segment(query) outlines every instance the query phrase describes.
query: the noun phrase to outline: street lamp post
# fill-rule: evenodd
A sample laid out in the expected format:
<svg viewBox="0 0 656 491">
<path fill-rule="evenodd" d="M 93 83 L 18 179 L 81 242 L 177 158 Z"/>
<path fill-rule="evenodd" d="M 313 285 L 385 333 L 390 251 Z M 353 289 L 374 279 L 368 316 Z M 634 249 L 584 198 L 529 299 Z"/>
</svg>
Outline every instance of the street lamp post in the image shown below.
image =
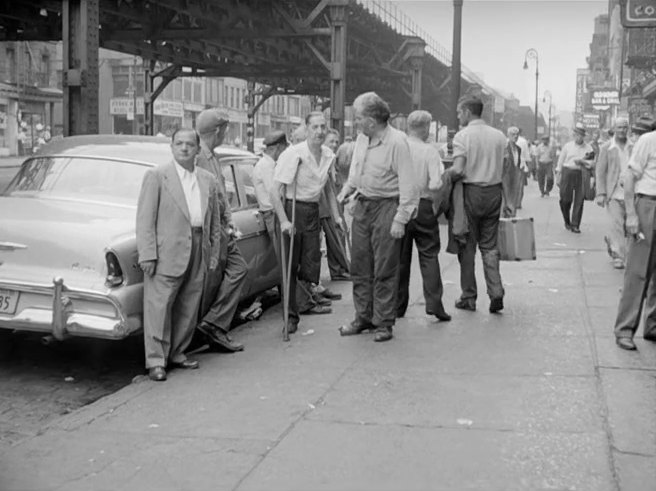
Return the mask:
<svg viewBox="0 0 656 491">
<path fill-rule="evenodd" d="M 524 63 L 523 67 L 525 70 L 529 68 L 528 65 L 528 59 L 535 60 L 535 78 L 536 82 L 535 87 L 535 112 L 534 116 L 535 138 L 538 139 L 538 110 L 539 76 L 539 59 L 537 49 L 531 48 L 526 51 Z"/>
<path fill-rule="evenodd" d="M 454 11 L 453 28 L 452 66 L 451 69 L 451 86 L 450 115 L 450 130 L 457 131 L 459 127 L 457 113 L 457 106 L 460 95 L 461 75 L 461 37 L 462 15 L 463 0 L 453 0 Z"/>
<path fill-rule="evenodd" d="M 548 111 L 548 135 L 551 140 L 552 134 L 552 96 L 551 92 L 548 90 L 544 92 L 543 101 L 545 103 L 548 97 L 549 102 Z"/>
</svg>

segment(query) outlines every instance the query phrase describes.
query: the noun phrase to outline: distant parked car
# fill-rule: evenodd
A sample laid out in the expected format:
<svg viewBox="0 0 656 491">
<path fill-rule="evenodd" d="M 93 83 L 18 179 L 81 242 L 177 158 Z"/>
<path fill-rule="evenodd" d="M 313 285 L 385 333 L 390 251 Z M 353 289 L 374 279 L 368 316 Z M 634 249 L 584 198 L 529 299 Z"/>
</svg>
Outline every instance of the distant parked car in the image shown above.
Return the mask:
<svg viewBox="0 0 656 491">
<path fill-rule="evenodd" d="M 0 198 L 0 329 L 41 332 L 62 340 L 69 336 L 121 339 L 142 330 L 143 275 L 138 265 L 135 232 L 136 206 L 143 176 L 148 168 L 171 160 L 169 139 L 154 137 L 114 135 L 96 135 L 64 138 L 44 146 L 38 154 L 27 159 Z M 249 267 L 249 273 L 241 296 L 247 298 L 277 285 L 280 276 L 273 248 L 258 209 L 251 176 L 257 157 L 250 152 L 228 147 L 221 147 L 215 151 L 221 165 L 212 172 L 223 173 L 235 223 L 241 233 L 238 245 Z"/>
</svg>

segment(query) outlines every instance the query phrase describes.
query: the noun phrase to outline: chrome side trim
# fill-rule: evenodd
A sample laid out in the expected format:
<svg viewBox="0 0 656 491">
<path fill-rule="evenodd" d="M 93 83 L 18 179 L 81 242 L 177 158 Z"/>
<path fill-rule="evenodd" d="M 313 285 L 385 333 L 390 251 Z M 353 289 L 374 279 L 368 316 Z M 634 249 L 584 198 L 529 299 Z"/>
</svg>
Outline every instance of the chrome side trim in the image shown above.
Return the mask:
<svg viewBox="0 0 656 491">
<path fill-rule="evenodd" d="M 0 251 L 13 251 L 19 249 L 27 249 L 28 246 L 23 244 L 10 242 L 0 242 Z"/>
</svg>

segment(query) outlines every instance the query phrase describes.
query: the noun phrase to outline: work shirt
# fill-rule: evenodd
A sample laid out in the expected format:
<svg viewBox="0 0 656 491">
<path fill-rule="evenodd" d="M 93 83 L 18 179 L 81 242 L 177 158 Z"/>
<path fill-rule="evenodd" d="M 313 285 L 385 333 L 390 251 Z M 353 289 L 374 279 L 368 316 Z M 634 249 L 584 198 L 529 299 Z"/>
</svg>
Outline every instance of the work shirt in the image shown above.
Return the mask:
<svg viewBox="0 0 656 491">
<path fill-rule="evenodd" d="M 176 162 L 175 161 L 175 166 L 183 191 L 189 214 L 190 221 L 192 227 L 202 227 L 203 221 L 201 203 L 201 195 L 197 177 L 196 168 L 191 172 Z"/>
<path fill-rule="evenodd" d="M 274 175 L 276 163 L 271 156 L 264 154 L 260 160 L 256 164 L 253 169 L 252 180 L 257 201 L 261 211 L 268 211 L 273 210 L 273 206 L 271 202 L 271 193 L 274 192 Z"/>
<path fill-rule="evenodd" d="M 642 194 L 652 196 L 656 196 L 656 132 L 651 132 L 643 135 L 639 138 L 634 147 L 628 165 L 628 167 L 636 178 L 635 189 L 636 194 Z"/>
<path fill-rule="evenodd" d="M 359 135 L 356 140 L 348 179 L 345 185 L 347 195 L 350 191 L 357 190 L 363 197 L 376 198 L 399 198 L 399 203 L 394 219 L 398 223 L 405 224 L 415 216 L 419 201 L 419 195 L 406 134 L 388 125 L 380 136 L 371 138 L 363 134 Z"/>
<path fill-rule="evenodd" d="M 439 151 L 435 146 L 425 142 L 413 136 L 409 136 L 407 140 L 412 160 L 412 164 L 415 171 L 417 184 L 420 198 L 428 199 L 432 199 L 432 191 L 439 189 L 442 184 L 441 178 L 444 171 L 444 167 L 439 155 Z"/>
<path fill-rule="evenodd" d="M 582 167 L 574 162 L 577 160 L 584 159 L 585 155 L 593 151 L 592 147 L 588 144 L 584 142 L 583 144 L 577 145 L 575 141 L 572 140 L 564 145 L 560 154 L 557 167 L 557 171 L 560 172 L 563 167 L 571 169 L 579 169 Z"/>
<path fill-rule="evenodd" d="M 335 156 L 333 152 L 326 146 L 322 145 L 320 162 L 317 163 L 306 141 L 289 147 L 280 155 L 275 169 L 274 178 L 277 183 L 286 185 L 286 198 L 291 200 L 294 196 L 294 188 L 292 184 L 296 179 L 296 201 L 318 203 L 323 189 L 328 179 L 329 172 Z"/>
<path fill-rule="evenodd" d="M 616 140 L 613 138 L 608 148 L 608 152 L 616 148 L 620 158 L 620 176 L 624 175 L 628 168 L 628 164 L 630 156 L 630 147 L 627 140 L 623 147 L 617 144 Z M 624 200 L 624 191 L 622 186 L 616 185 L 612 195 L 610 197 L 611 199 L 620 200 Z"/>
<path fill-rule="evenodd" d="M 500 184 L 502 180 L 504 153 L 506 149 L 507 140 L 502 132 L 488 125 L 481 119 L 475 119 L 455 135 L 453 141 L 453 157 L 466 157 L 463 182 L 469 184 L 476 184 L 480 186 L 487 186 Z"/>
<path fill-rule="evenodd" d="M 531 158 L 531 154 L 527 140 L 523 136 L 519 136 L 516 145 L 521 149 L 521 153 L 522 169 L 524 170 L 528 170 L 528 165 L 527 165 Z"/>
<path fill-rule="evenodd" d="M 544 164 L 553 163 L 554 157 L 554 148 L 550 145 L 546 145 L 541 143 L 537 146 L 536 153 L 538 163 Z"/>
</svg>

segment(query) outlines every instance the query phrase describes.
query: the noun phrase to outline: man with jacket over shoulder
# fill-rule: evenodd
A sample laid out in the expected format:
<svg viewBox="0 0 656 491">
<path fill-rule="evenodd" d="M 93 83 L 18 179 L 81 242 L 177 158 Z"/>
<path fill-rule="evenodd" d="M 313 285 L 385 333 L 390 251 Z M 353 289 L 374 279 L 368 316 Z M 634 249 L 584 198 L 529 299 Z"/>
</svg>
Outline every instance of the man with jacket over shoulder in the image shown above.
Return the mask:
<svg viewBox="0 0 656 491">
<path fill-rule="evenodd" d="M 144 273 L 144 337 L 146 364 L 151 380 L 166 381 L 166 368 L 170 366 L 188 369 L 198 368 L 198 362 L 187 358 L 184 352 L 191 342 L 201 299 L 206 270 L 217 268 L 220 243 L 220 227 L 217 203 L 218 183 L 212 174 L 196 167 L 196 159 L 199 149 L 199 137 L 193 129 L 183 128 L 173 132 L 171 146 L 174 161 L 148 170 L 144 176 L 137 207 L 136 233 L 139 264 Z"/>
<path fill-rule="evenodd" d="M 353 103 L 356 124 L 361 131 L 356 141 L 348 179 L 338 197 L 339 202 L 343 202 L 349 197 L 355 202 L 352 214 L 352 251 L 351 272 L 355 318 L 349 325 L 341 326 L 339 330 L 342 336 L 356 335 L 366 330 L 375 330 L 374 342 L 383 342 L 392 339 L 397 307 L 399 256 L 406 225 L 416 214 L 419 198 L 406 135 L 389 125 L 390 111 L 388 104 L 373 91 L 358 96 Z"/>
</svg>

